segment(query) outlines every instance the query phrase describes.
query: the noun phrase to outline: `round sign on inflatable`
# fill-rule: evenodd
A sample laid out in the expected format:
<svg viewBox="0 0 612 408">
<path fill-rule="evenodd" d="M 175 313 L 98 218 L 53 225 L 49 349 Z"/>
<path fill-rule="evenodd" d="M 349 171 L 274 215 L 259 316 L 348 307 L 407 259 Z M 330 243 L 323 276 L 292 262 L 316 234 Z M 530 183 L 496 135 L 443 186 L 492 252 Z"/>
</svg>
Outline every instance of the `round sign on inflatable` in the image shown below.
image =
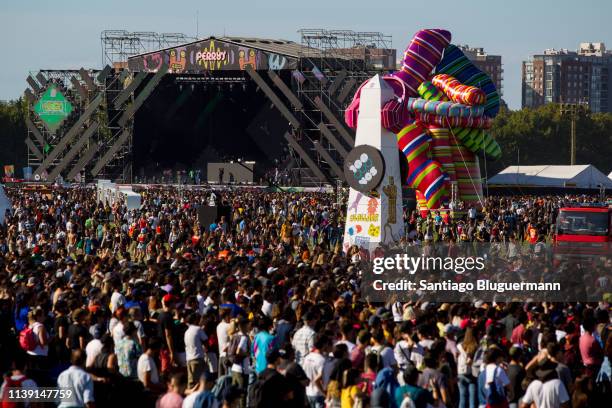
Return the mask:
<svg viewBox="0 0 612 408">
<path fill-rule="evenodd" d="M 350 187 L 364 194 L 368 194 L 380 184 L 383 178 L 385 171 L 385 165 L 383 157 L 380 151 L 372 146 L 366 145 L 360 145 L 353 148 L 348 154 L 345 159 L 344 166 L 344 170 L 345 178 Z"/>
</svg>

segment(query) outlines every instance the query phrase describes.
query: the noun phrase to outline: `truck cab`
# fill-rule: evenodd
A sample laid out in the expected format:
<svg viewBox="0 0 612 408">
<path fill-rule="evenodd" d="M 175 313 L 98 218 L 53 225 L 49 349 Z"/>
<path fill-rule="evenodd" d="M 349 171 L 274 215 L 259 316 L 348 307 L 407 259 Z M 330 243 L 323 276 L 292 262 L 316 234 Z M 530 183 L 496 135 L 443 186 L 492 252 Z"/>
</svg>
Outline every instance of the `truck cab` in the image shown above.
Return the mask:
<svg viewBox="0 0 612 408">
<path fill-rule="evenodd" d="M 611 256 L 612 226 L 612 207 L 607 204 L 589 203 L 579 203 L 560 208 L 556 221 L 553 252 L 554 258 L 559 260 L 571 258 L 595 258 Z"/>
</svg>

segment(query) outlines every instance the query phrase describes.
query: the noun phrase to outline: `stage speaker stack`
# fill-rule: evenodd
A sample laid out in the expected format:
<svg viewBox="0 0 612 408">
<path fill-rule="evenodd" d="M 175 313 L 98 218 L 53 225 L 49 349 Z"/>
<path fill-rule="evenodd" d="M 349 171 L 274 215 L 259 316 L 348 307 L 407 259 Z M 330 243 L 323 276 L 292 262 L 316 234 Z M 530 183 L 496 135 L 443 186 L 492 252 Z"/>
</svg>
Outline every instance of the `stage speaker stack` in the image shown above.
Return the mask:
<svg viewBox="0 0 612 408">
<path fill-rule="evenodd" d="M 226 222 L 230 222 L 231 216 L 232 211 L 230 206 L 200 206 L 197 211 L 198 222 L 202 228 L 207 228 L 213 223 L 217 223 L 220 221 L 221 217 L 225 217 Z"/>
</svg>

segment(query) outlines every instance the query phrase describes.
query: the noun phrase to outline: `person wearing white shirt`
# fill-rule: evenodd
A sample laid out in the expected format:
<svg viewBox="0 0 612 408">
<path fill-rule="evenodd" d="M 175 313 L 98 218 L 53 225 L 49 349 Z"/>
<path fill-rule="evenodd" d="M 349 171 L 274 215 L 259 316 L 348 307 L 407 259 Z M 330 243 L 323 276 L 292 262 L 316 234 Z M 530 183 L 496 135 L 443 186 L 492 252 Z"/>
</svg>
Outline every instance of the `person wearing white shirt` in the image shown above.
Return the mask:
<svg viewBox="0 0 612 408">
<path fill-rule="evenodd" d="M 521 401 L 521 407 L 527 408 L 534 404 L 538 408 L 559 408 L 568 406 L 570 398 L 568 393 L 562 381 L 558 377 L 556 370 L 557 364 L 549 360 L 540 364 L 536 372 L 537 379 L 530 383 Z"/>
<path fill-rule="evenodd" d="M 110 303 L 110 307 L 111 313 L 115 313 L 118 307 L 124 305 L 126 301 L 125 296 L 120 292 L 121 288 L 121 280 L 115 280 L 112 284 L 113 288 L 113 292 L 111 296 Z"/>
<path fill-rule="evenodd" d="M 187 319 L 188 327 L 184 335 L 185 348 L 187 365 L 188 383 L 188 388 L 193 388 L 197 383 L 204 370 L 205 365 L 204 358 L 206 352 L 204 347 L 205 343 L 208 339 L 203 329 L 199 326 L 200 316 L 193 312 Z"/>
<path fill-rule="evenodd" d="M 58 387 L 72 390 L 72 395 L 70 399 L 61 402 L 58 407 L 60 408 L 75 407 L 93 407 L 95 402 L 94 397 L 94 389 L 92 377 L 84 370 L 85 359 L 86 357 L 83 350 L 77 349 L 72 352 L 71 361 L 71 366 L 60 374 L 57 381 Z"/>
<path fill-rule="evenodd" d="M 298 330 L 295 333 L 292 340 L 292 345 L 295 351 L 296 358 L 296 362 L 301 365 L 305 358 L 310 352 L 314 345 L 315 332 L 313 328 L 316 324 L 317 319 L 313 312 L 307 312 L 304 318 L 304 325 Z"/>
<path fill-rule="evenodd" d="M 219 312 L 220 314 L 221 322 L 217 326 L 216 330 L 217 334 L 219 354 L 219 358 L 218 371 L 220 377 L 226 374 L 227 369 L 225 361 L 227 357 L 227 348 L 229 344 L 229 331 L 231 316 L 231 309 L 227 308 L 221 308 Z"/>
<path fill-rule="evenodd" d="M 101 352 L 103 345 L 98 336 L 97 337 L 89 341 L 85 349 L 86 357 L 86 362 L 85 367 L 92 367 L 97 357 Z"/>
<path fill-rule="evenodd" d="M 165 391 L 166 387 L 160 383 L 159 373 L 155 359 L 158 356 L 162 346 L 162 340 L 154 336 L 149 343 L 146 351 L 139 358 L 137 364 L 137 372 L 138 378 L 144 386 L 145 389 L 150 391 L 157 392 Z"/>
<path fill-rule="evenodd" d="M 304 371 L 310 382 L 306 387 L 306 394 L 311 408 L 323 408 L 325 405 L 325 391 L 323 383 L 323 374 L 326 358 L 323 356 L 328 354 L 331 343 L 329 339 L 325 336 L 317 336 L 314 342 L 314 347 L 310 353 L 304 357 L 302 365 Z"/>
</svg>

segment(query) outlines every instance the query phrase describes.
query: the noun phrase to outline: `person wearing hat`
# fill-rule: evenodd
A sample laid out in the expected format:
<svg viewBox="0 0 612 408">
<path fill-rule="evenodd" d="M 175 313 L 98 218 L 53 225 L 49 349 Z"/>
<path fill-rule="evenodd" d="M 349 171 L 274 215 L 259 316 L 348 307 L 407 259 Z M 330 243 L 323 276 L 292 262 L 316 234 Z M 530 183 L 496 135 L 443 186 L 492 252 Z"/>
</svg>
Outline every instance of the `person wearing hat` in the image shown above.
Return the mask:
<svg viewBox="0 0 612 408">
<path fill-rule="evenodd" d="M 539 362 L 535 372 L 536 379 L 530 383 L 521 402 L 521 408 L 531 407 L 533 403 L 538 408 L 554 408 L 569 407 L 570 398 L 566 389 L 562 382 L 558 377 L 557 370 L 557 364 L 551 359 L 546 359 Z"/>
</svg>

